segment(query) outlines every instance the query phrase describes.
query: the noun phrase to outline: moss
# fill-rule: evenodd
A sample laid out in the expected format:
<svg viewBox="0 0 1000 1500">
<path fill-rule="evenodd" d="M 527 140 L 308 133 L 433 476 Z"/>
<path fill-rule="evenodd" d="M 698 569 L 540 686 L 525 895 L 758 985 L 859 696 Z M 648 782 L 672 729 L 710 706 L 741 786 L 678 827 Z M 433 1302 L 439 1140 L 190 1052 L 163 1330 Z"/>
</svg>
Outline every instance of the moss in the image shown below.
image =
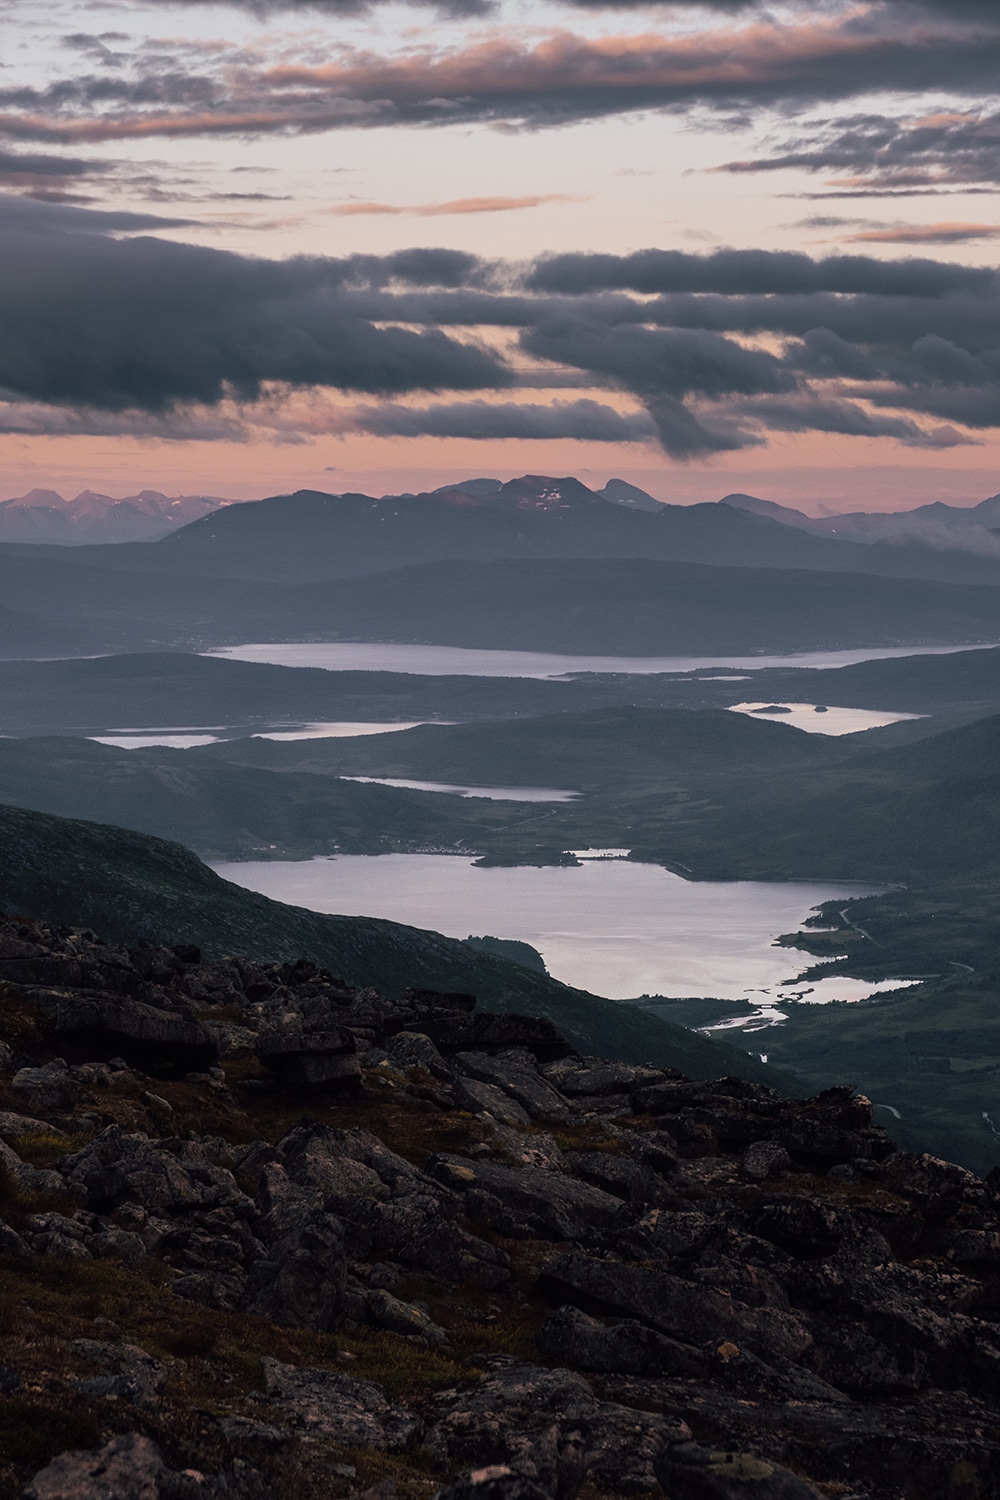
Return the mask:
<svg viewBox="0 0 1000 1500">
<path fill-rule="evenodd" d="M 67 1134 L 55 1129 L 27 1132 L 16 1138 L 15 1145 L 18 1154 L 24 1161 L 37 1168 L 49 1169 L 54 1167 L 61 1158 L 78 1150 L 91 1138 L 90 1133 L 82 1132 Z"/>
<path fill-rule="evenodd" d="M 86 1449 L 95 1446 L 100 1438 L 99 1428 L 92 1415 L 61 1393 L 59 1400 L 46 1400 L 30 1397 L 0 1396 L 0 1463 L 7 1465 L 42 1467 L 59 1453 L 69 1449 Z"/>
</svg>

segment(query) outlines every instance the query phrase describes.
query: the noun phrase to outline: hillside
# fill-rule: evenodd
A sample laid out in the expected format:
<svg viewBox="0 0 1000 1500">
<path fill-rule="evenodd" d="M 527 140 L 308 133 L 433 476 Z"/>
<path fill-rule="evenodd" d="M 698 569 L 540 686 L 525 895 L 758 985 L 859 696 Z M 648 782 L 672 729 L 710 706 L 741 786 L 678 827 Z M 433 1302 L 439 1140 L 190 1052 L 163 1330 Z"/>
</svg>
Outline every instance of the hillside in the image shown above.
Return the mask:
<svg viewBox="0 0 1000 1500">
<path fill-rule="evenodd" d="M 867 879 L 897 881 L 1000 871 L 1000 717 L 996 716 L 890 749 L 874 750 L 855 738 L 811 735 L 779 722 L 726 712 L 620 708 L 495 724 L 425 726 L 387 736 L 280 743 L 259 739 L 228 741 L 197 752 L 200 757 L 295 774 L 363 774 L 470 784 L 557 785 L 586 792 L 580 800 L 545 809 L 544 826 L 554 847 L 632 847 L 634 857 L 683 869 L 697 879 Z M 491 853 L 513 863 L 525 859 L 542 823 L 532 824 L 522 807 L 516 829 L 479 827 Z"/>
<path fill-rule="evenodd" d="M 882 751 L 802 731 L 775 721 L 716 711 L 617 709 L 463 726 L 425 726 L 388 735 L 281 743 L 253 737 L 195 749 L 119 749 L 76 738 L 0 739 L 0 796 L 12 804 L 63 816 L 109 821 L 182 842 L 210 858 L 296 858 L 319 854 L 452 850 L 510 864 L 561 863 L 565 851 L 589 846 L 631 848 L 634 858 L 679 868 L 695 879 L 811 879 L 899 881 L 1000 874 L 1000 716 Z M 343 781 L 346 774 L 468 785 L 551 786 L 581 793 L 574 801 L 522 804 Z"/>
<path fill-rule="evenodd" d="M 54 630 L 73 637 L 77 654 L 156 649 L 195 649 L 251 641 L 340 640 L 413 641 L 466 646 L 641 656 L 678 653 L 713 655 L 879 646 L 968 644 L 1000 640 L 1000 588 L 837 573 L 617 559 L 430 563 L 342 581 L 260 585 L 245 578 L 147 574 L 72 564 L 67 549 L 48 549 L 44 557 L 0 549 L 0 582 L 7 609 L 44 620 L 39 639 Z M 22 644 L 8 656 L 30 654 Z"/>
<path fill-rule="evenodd" d="M 643 1015 L 617 1003 L 570 988 L 542 974 L 449 938 L 383 920 L 322 915 L 278 903 L 222 880 L 183 847 L 114 827 L 57 818 L 0 805 L 0 910 L 37 914 L 46 921 L 92 927 L 116 942 L 194 943 L 212 957 L 234 952 L 270 962 L 306 957 L 331 969 L 351 985 L 374 985 L 393 998 L 411 985 L 475 993 L 486 1010 L 526 1013 L 549 1017 L 582 1050 L 621 1059 L 678 1066 L 705 1078 L 727 1071 L 787 1089 L 782 1077 L 750 1054 Z"/>
<path fill-rule="evenodd" d="M 6 734 L 107 733 L 116 728 L 208 727 L 247 732 L 313 722 L 507 719 L 627 705 L 652 708 L 711 708 L 742 701 L 801 701 L 957 718 L 984 716 L 1000 710 L 1000 649 L 984 649 L 939 655 L 916 655 L 870 661 L 843 668 L 776 667 L 743 672 L 732 682 L 725 673 L 585 674 L 563 679 L 502 678 L 296 668 L 174 651 L 35 661 L 0 661 L 0 731 Z M 939 726 L 922 717 L 893 732 L 920 737 Z"/>
<path fill-rule="evenodd" d="M 661 710 L 615 707 L 485 724 L 420 726 L 390 735 L 280 742 L 259 738 L 228 741 L 204 749 L 205 758 L 277 770 L 335 774 L 373 774 L 476 785 L 554 785 L 583 791 L 613 788 L 626 782 L 750 768 L 810 767 L 819 775 L 823 766 L 840 764 L 848 752 L 834 739 L 805 733 L 781 722 L 722 711 Z"/>
<path fill-rule="evenodd" d="M 412 988 L 389 1000 L 304 959 L 289 963 L 209 955 L 188 944 L 123 946 L 23 915 L 0 918 L 0 1243 L 7 1314 L 0 1326 L 0 1496 L 8 1500 L 343 1500 L 356 1495 L 432 1500 L 607 1500 L 662 1492 L 675 1500 L 956 1500 L 1000 1497 L 994 1249 L 1000 1226 L 997 1173 L 983 1180 L 949 1162 L 900 1150 L 850 1085 L 798 1100 L 731 1076 L 696 1082 L 676 1068 L 579 1055 L 554 1025 L 532 1016 L 482 1014 L 470 997 Z"/>
</svg>

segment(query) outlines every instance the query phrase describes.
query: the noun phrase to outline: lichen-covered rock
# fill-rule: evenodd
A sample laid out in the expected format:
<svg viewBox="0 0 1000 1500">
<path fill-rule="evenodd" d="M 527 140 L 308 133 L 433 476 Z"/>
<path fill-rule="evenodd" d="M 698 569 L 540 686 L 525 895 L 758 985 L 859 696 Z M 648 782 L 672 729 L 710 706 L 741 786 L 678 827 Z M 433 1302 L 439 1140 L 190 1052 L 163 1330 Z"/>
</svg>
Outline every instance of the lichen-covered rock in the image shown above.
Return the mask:
<svg viewBox="0 0 1000 1500">
<path fill-rule="evenodd" d="M 656 1474 L 671 1500 L 822 1500 L 821 1492 L 812 1485 L 786 1469 L 751 1454 L 707 1448 L 692 1442 L 668 1444 L 655 1461 Z"/>
<path fill-rule="evenodd" d="M 160 1393 L 167 1377 L 167 1371 L 163 1364 L 135 1345 L 87 1339 L 76 1339 L 72 1346 L 75 1353 L 106 1372 L 103 1376 L 78 1380 L 74 1384 L 78 1391 L 103 1397 L 122 1399 L 137 1407 L 152 1410 L 159 1404 Z"/>
<path fill-rule="evenodd" d="M 325 1332 L 337 1327 L 342 1319 L 346 1270 L 344 1233 L 341 1221 L 326 1209 L 320 1192 L 292 1184 L 281 1167 L 274 1165 L 265 1170 L 265 1215 L 258 1231 L 266 1247 L 264 1256 L 254 1264 L 247 1279 L 245 1294 L 246 1307 L 270 1317 L 277 1324 Z"/>
<path fill-rule="evenodd" d="M 139 1433 L 129 1433 L 112 1439 L 96 1452 L 71 1451 L 61 1454 L 36 1475 L 23 1494 L 22 1500 L 165 1500 L 166 1493 L 183 1500 L 206 1492 L 204 1487 L 168 1470 L 156 1445 Z"/>
<path fill-rule="evenodd" d="M 618 1198 L 573 1177 L 528 1167 L 517 1170 L 487 1161 L 472 1161 L 440 1153 L 428 1161 L 427 1170 L 437 1181 L 460 1192 L 476 1189 L 494 1198 L 502 1206 L 494 1227 L 515 1237 L 538 1237 L 559 1240 L 577 1240 L 594 1232 L 619 1226 L 623 1220 L 623 1206 Z"/>
<path fill-rule="evenodd" d="M 416 1416 L 390 1403 L 381 1387 L 370 1381 L 354 1379 L 331 1370 L 298 1368 L 266 1356 L 262 1361 L 266 1393 L 280 1406 L 283 1416 L 292 1426 L 312 1435 L 331 1439 L 346 1446 L 398 1452 L 420 1436 L 422 1424 Z"/>
</svg>

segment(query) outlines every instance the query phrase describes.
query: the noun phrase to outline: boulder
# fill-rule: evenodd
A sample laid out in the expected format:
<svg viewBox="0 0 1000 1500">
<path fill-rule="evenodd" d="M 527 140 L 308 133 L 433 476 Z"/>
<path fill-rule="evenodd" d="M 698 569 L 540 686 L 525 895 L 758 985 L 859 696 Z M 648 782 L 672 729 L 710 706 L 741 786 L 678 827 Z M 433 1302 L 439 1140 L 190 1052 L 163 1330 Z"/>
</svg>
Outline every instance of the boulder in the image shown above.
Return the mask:
<svg viewBox="0 0 1000 1500">
<path fill-rule="evenodd" d="M 30 1109 L 41 1112 L 61 1112 L 72 1108 L 77 1099 L 78 1088 L 65 1059 L 58 1058 L 43 1066 L 21 1068 L 13 1075 L 10 1088 Z"/>
<path fill-rule="evenodd" d="M 156 1141 L 141 1133 L 129 1134 L 111 1125 L 84 1147 L 63 1159 L 60 1169 L 65 1180 L 84 1189 L 91 1209 L 105 1214 L 125 1203 L 139 1204 L 148 1212 L 178 1212 L 215 1207 L 224 1202 L 248 1204 L 229 1170 L 189 1158 L 190 1166 L 180 1159 L 184 1154 L 183 1143 Z"/>
<path fill-rule="evenodd" d="M 258 1232 L 266 1247 L 264 1256 L 253 1265 L 246 1282 L 245 1305 L 281 1325 L 327 1332 L 339 1326 L 343 1316 L 346 1262 L 343 1224 L 325 1206 L 320 1192 L 290 1183 L 284 1169 L 275 1164 L 265 1170 L 262 1196 L 265 1214 Z"/>
<path fill-rule="evenodd" d="M 138 1000 L 103 994 L 60 994 L 42 1005 L 47 1010 L 60 1052 L 73 1061 L 105 1061 L 119 1056 L 138 1070 L 164 1078 L 179 1078 L 190 1072 L 204 1072 L 218 1061 L 220 1047 L 207 1029 L 198 1021 Z"/>
<path fill-rule="evenodd" d="M 750 1217 L 750 1225 L 755 1234 L 774 1243 L 795 1256 L 804 1259 L 818 1258 L 834 1253 L 843 1238 L 845 1226 L 841 1216 L 828 1204 L 802 1197 L 789 1196 L 764 1200 L 756 1206 Z"/>
<path fill-rule="evenodd" d="M 23 1492 L 22 1500 L 162 1500 L 187 1500 L 220 1493 L 216 1489 L 168 1469 L 156 1445 L 144 1436 L 134 1432 L 114 1437 L 96 1452 L 72 1451 L 62 1453 L 37 1474 Z"/>
<path fill-rule="evenodd" d="M 398 1453 L 420 1436 L 422 1425 L 418 1417 L 389 1403 L 382 1387 L 370 1381 L 355 1379 L 330 1370 L 295 1367 L 266 1356 L 261 1360 L 267 1395 L 280 1406 L 282 1421 L 310 1436 L 325 1438 L 349 1447 L 365 1448 Z"/>
<path fill-rule="evenodd" d="M 479 1051 L 458 1052 L 453 1055 L 454 1066 L 468 1079 L 472 1079 L 499 1089 L 522 1108 L 531 1119 L 559 1119 L 567 1114 L 567 1103 L 546 1080 L 539 1076 L 533 1054 L 524 1049 L 517 1051 L 508 1050 L 498 1055 L 492 1055 Z"/>
<path fill-rule="evenodd" d="M 812 1338 L 804 1323 L 795 1315 L 770 1308 L 757 1310 L 736 1302 L 732 1297 L 659 1270 L 590 1257 L 576 1251 L 552 1261 L 538 1279 L 539 1291 L 557 1303 L 571 1303 L 586 1310 L 636 1319 L 679 1341 L 696 1345 L 729 1341 L 739 1346 L 745 1344 L 765 1359 L 773 1355 L 796 1360 L 811 1346 Z"/>
<path fill-rule="evenodd" d="M 142 1409 L 153 1410 L 159 1405 L 160 1392 L 167 1378 L 166 1368 L 141 1348 L 130 1344 L 117 1344 L 89 1339 L 76 1339 L 72 1344 L 73 1351 L 107 1373 L 96 1378 L 75 1380 L 74 1387 L 81 1393 L 124 1400 Z"/>
<path fill-rule="evenodd" d="M 783 1467 L 751 1454 L 708 1448 L 693 1442 L 668 1443 L 654 1461 L 656 1475 L 671 1500 L 823 1500 L 821 1493 L 815 1486 Z"/>
<path fill-rule="evenodd" d="M 366 1294 L 365 1298 L 369 1320 L 374 1326 L 434 1347 L 446 1347 L 449 1342 L 448 1335 L 442 1327 L 433 1321 L 426 1311 L 414 1304 L 405 1302 L 382 1290 L 376 1290 Z"/>
<path fill-rule="evenodd" d="M 740 1171 L 747 1180 L 753 1182 L 761 1182 L 787 1171 L 791 1165 L 791 1158 L 786 1148 L 778 1142 L 770 1140 L 760 1140 L 750 1144 L 743 1153 L 740 1160 Z"/>
<path fill-rule="evenodd" d="M 474 1078 L 458 1078 L 455 1082 L 453 1092 L 457 1107 L 479 1117 L 486 1117 L 502 1125 L 528 1127 L 531 1123 L 531 1118 L 523 1106 L 501 1088 L 492 1083 L 480 1081 Z"/>
<path fill-rule="evenodd" d="M 699 1351 L 634 1320 L 617 1320 L 609 1326 L 571 1306 L 565 1306 L 552 1313 L 537 1333 L 535 1343 L 542 1355 L 579 1370 L 649 1377 L 699 1378 L 707 1372 L 708 1363 Z"/>
<path fill-rule="evenodd" d="M 258 1039 L 256 1050 L 262 1064 L 274 1074 L 282 1087 L 290 1091 L 305 1091 L 344 1088 L 356 1091 L 361 1087 L 361 1066 L 356 1054 L 356 1041 L 349 1031 L 340 1029 L 309 1032 L 281 1029 L 264 1033 Z"/>
<path fill-rule="evenodd" d="M 570 1176 L 530 1167 L 517 1170 L 494 1163 L 440 1154 L 428 1159 L 426 1170 L 436 1181 L 464 1193 L 474 1189 L 498 1201 L 501 1207 L 493 1227 L 512 1236 L 561 1240 L 579 1240 L 605 1229 L 622 1225 L 624 1210 L 621 1201 L 610 1194 Z"/>
<path fill-rule="evenodd" d="M 392 1063 L 401 1069 L 416 1068 L 421 1069 L 439 1082 L 448 1083 L 454 1079 L 454 1070 L 426 1034 L 404 1030 L 397 1033 L 386 1042 L 386 1050 Z"/>
<path fill-rule="evenodd" d="M 651 1087 L 670 1080 L 670 1071 L 646 1065 L 607 1061 L 600 1059 L 571 1057 L 546 1066 L 543 1071 L 548 1081 L 566 1097 L 572 1099 L 585 1099 L 620 1094 L 630 1095 L 640 1089 Z"/>
<path fill-rule="evenodd" d="M 674 1418 L 598 1400 L 584 1378 L 564 1369 L 546 1370 L 514 1362 L 489 1371 L 480 1385 L 461 1391 L 446 1391 L 433 1398 L 430 1408 L 437 1419 L 424 1445 L 438 1461 L 479 1466 L 507 1464 L 517 1469 L 525 1453 L 538 1453 L 540 1441 L 582 1448 L 583 1465 L 597 1488 L 620 1494 L 642 1494 L 654 1488 L 653 1458 L 667 1440 L 691 1436 L 686 1426 Z M 551 1494 L 554 1480 L 536 1465 L 534 1481 Z M 580 1458 L 573 1459 L 573 1484 L 581 1468 Z"/>
</svg>

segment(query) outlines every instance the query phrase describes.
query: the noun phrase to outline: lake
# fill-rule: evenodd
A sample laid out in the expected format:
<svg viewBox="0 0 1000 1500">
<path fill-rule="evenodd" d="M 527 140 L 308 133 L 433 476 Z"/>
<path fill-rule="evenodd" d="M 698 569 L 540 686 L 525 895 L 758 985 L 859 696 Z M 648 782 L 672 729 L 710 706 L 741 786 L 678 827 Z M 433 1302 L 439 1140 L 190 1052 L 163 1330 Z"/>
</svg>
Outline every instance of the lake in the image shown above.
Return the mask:
<svg viewBox="0 0 1000 1500">
<path fill-rule="evenodd" d="M 551 974 L 569 984 L 620 1000 L 641 995 L 694 996 L 760 1000 L 762 989 L 780 998 L 781 986 L 815 960 L 805 953 L 773 946 L 778 935 L 799 929 L 815 905 L 874 893 L 873 886 L 824 883 L 690 882 L 658 866 L 605 857 L 590 858 L 578 867 L 477 868 L 471 859 L 456 856 L 391 854 L 382 856 L 336 856 L 293 862 L 226 862 L 212 865 L 222 877 L 277 900 L 321 912 L 380 917 L 460 938 L 478 934 L 526 941 L 540 951 Z M 846 979 L 832 998 L 859 998 L 875 987 Z"/>
<path fill-rule="evenodd" d="M 246 728 L 234 729 L 216 726 L 187 729 L 173 727 L 141 730 L 117 729 L 106 735 L 88 737 L 99 743 L 120 748 L 165 747 L 185 749 L 207 745 L 231 738 L 244 738 L 247 734 Z M 280 741 L 295 741 L 313 738 L 342 738 L 401 731 L 416 727 L 425 721 L 389 721 L 377 722 L 331 721 L 297 725 L 293 727 L 254 730 L 252 736 Z"/>
<path fill-rule="evenodd" d="M 886 726 L 893 723 L 921 718 L 926 716 L 911 713 L 885 712 L 802 703 L 771 704 L 748 702 L 730 705 L 732 711 L 791 725 L 806 732 L 840 736 Z"/>
<path fill-rule="evenodd" d="M 580 673 L 640 674 L 701 672 L 729 668 L 748 670 L 776 667 L 834 668 L 869 660 L 949 653 L 977 648 L 971 646 L 886 648 L 807 652 L 794 654 L 711 657 L 677 656 L 582 656 L 554 653 L 468 648 L 414 643 L 290 642 L 240 645 L 203 653 L 238 660 L 296 667 L 317 667 L 332 670 L 388 671 L 421 675 L 469 675 L 473 676 L 551 678 Z"/>
<path fill-rule="evenodd" d="M 442 793 L 468 798 L 536 803 L 571 802 L 579 798 L 580 792 L 548 787 L 510 787 L 465 785 L 399 778 L 359 776 L 343 776 L 343 780 L 430 792 Z"/>
</svg>

